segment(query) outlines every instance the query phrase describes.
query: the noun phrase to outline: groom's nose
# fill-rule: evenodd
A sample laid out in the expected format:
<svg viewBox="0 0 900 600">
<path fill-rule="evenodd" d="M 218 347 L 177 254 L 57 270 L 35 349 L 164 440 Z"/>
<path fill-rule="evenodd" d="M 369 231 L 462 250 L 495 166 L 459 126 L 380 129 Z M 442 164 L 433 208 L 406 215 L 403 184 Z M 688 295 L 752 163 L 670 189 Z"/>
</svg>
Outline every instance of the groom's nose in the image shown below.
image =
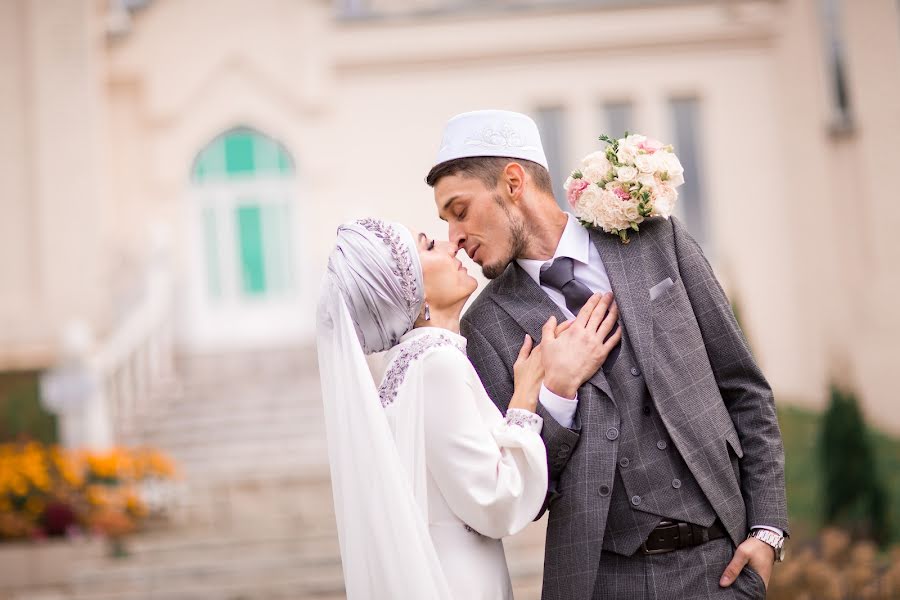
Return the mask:
<svg viewBox="0 0 900 600">
<path fill-rule="evenodd" d="M 464 248 L 466 238 L 464 233 L 458 225 L 451 223 L 449 227 L 449 239 L 450 243 L 454 245 L 458 249 Z"/>
</svg>

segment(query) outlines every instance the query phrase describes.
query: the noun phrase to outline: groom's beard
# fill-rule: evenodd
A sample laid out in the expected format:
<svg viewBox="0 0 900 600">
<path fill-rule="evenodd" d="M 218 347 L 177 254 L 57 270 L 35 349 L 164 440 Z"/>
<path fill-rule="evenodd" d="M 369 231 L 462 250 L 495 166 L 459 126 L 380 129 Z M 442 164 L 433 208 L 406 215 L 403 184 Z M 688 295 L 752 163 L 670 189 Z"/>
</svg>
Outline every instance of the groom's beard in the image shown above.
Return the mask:
<svg viewBox="0 0 900 600">
<path fill-rule="evenodd" d="M 499 195 L 495 195 L 494 199 L 502 209 L 506 217 L 509 227 L 510 239 L 507 251 L 502 258 L 491 264 L 486 264 L 482 266 L 482 273 L 488 279 L 494 279 L 500 276 L 514 259 L 524 253 L 527 238 L 525 225 L 521 217 L 514 216 L 503 202 Z"/>
</svg>

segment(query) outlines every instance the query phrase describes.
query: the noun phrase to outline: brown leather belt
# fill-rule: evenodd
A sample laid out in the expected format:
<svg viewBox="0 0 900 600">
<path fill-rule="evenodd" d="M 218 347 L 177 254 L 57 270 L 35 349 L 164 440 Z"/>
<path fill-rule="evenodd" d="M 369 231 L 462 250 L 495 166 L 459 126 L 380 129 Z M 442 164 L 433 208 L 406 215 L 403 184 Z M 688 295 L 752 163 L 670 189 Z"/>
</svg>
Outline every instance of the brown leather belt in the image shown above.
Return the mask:
<svg viewBox="0 0 900 600">
<path fill-rule="evenodd" d="M 647 555 L 659 554 L 700 545 L 709 541 L 726 537 L 727 533 L 721 523 L 717 520 L 713 525 L 707 528 L 683 522 L 662 521 L 650 534 L 645 542 L 639 548 L 638 552 Z"/>
</svg>

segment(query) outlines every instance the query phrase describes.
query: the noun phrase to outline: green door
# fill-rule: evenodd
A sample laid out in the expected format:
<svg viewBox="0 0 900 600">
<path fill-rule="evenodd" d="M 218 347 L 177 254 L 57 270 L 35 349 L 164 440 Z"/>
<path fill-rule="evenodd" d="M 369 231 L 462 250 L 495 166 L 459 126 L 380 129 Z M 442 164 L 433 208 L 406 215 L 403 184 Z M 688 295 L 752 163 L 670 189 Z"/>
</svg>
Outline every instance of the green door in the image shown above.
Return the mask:
<svg viewBox="0 0 900 600">
<path fill-rule="evenodd" d="M 246 296 L 260 296 L 266 294 L 265 252 L 264 252 L 261 210 L 259 206 L 251 204 L 236 207 L 236 218 L 237 246 L 241 278 L 241 288 Z"/>
</svg>

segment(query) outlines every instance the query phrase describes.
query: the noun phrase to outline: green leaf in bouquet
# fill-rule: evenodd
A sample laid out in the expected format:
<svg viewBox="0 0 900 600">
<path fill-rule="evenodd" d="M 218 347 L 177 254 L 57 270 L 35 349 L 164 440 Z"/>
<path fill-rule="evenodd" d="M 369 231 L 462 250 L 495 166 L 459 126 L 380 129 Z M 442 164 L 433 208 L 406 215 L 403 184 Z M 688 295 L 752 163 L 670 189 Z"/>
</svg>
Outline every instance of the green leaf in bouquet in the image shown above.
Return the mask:
<svg viewBox="0 0 900 600">
<path fill-rule="evenodd" d="M 581 171 L 576 170 L 572 173 L 571 177 L 574 179 L 582 179 L 583 175 Z"/>
</svg>

